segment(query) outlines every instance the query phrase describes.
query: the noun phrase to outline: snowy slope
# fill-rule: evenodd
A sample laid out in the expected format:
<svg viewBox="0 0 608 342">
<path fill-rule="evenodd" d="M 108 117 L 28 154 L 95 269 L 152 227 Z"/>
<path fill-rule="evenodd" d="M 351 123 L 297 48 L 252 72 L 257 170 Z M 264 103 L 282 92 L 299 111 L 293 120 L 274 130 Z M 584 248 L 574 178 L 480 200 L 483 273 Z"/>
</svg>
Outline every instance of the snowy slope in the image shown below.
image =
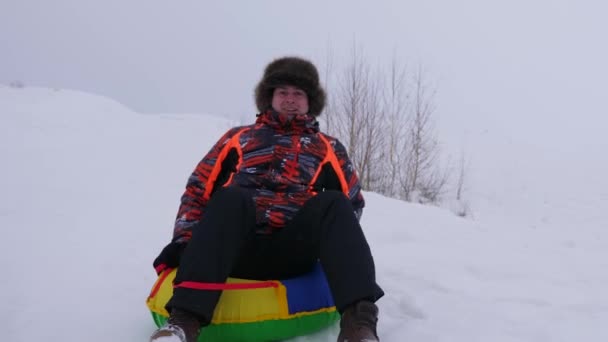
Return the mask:
<svg viewBox="0 0 608 342">
<path fill-rule="evenodd" d="M 186 178 L 214 141 L 234 123 L 217 117 L 202 115 L 140 115 L 109 99 L 72 91 L 28 88 L 16 89 L 0 86 L 0 266 L 4 273 L 0 285 L 0 326 L 5 341 L 21 342 L 40 341 L 146 341 L 154 326 L 144 303 L 155 276 L 150 263 L 170 237 L 174 217 Z M 388 294 L 381 302 L 380 338 L 385 342 L 426 341 L 608 341 L 608 232 L 607 193 L 601 172 L 608 162 L 599 162 L 594 174 L 575 160 L 563 162 L 561 172 L 579 178 L 587 190 L 569 186 L 547 194 L 547 187 L 535 188 L 533 182 L 510 175 L 509 184 L 525 184 L 525 191 L 506 193 L 504 183 L 491 188 L 479 182 L 471 200 L 477 204 L 475 219 L 460 219 L 446 210 L 401 202 L 368 192 L 363 224 L 375 255 L 379 280 Z M 296 341 L 334 341 L 338 330 L 334 328 Z M 506 146 L 487 145 L 497 138 L 477 142 L 476 146 L 507 152 Z M 525 176 L 548 181 L 541 166 Z M 536 151 L 521 157 L 539 164 Z M 503 167 L 513 164 L 506 158 Z M 528 207 L 527 197 L 535 199 Z M 473 175 L 483 174 L 478 168 Z"/>
</svg>

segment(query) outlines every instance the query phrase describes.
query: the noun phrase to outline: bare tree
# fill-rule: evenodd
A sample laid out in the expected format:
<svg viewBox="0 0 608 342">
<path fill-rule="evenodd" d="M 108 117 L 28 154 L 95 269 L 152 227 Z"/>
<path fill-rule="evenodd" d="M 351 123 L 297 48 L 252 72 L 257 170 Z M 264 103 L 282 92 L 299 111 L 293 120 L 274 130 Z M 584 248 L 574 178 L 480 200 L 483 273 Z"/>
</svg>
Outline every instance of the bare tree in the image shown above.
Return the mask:
<svg viewBox="0 0 608 342">
<path fill-rule="evenodd" d="M 338 137 L 344 144 L 359 175 L 362 185 L 366 189 L 373 189 L 377 179 L 378 172 L 376 172 L 380 158 L 383 134 L 381 125 L 383 112 L 381 109 L 379 84 L 370 66 L 362 56 L 355 45 L 351 52 L 351 59 L 344 72 L 338 79 L 337 89 L 332 89 L 333 101 L 328 111 L 328 131 Z"/>
<path fill-rule="evenodd" d="M 407 135 L 403 145 L 403 152 L 405 159 L 402 164 L 400 183 L 404 199 L 408 201 L 427 202 L 436 203 L 447 183 L 449 174 L 447 170 L 442 170 L 438 160 L 439 150 L 432 119 L 435 108 L 434 98 L 435 90 L 430 90 L 424 80 L 424 71 L 420 66 L 412 80 L 412 109 L 407 129 Z"/>
<path fill-rule="evenodd" d="M 334 77 L 334 56 L 332 44 L 328 41 L 326 50 L 325 63 L 323 70 L 323 82 L 326 89 L 332 89 L 333 85 L 332 81 Z M 322 118 L 326 125 L 328 132 L 336 132 L 339 120 L 335 116 L 334 104 L 335 100 L 331 93 L 328 93 L 326 101 L 325 112 L 330 114 L 328 115 L 323 115 Z"/>
<path fill-rule="evenodd" d="M 405 142 L 408 119 L 407 111 L 408 107 L 408 97 L 406 80 L 406 69 L 398 63 L 395 57 L 393 57 L 385 84 L 383 102 L 386 119 L 383 128 L 385 138 L 382 159 L 383 160 L 381 172 L 382 181 L 380 185 L 380 192 L 391 197 L 399 197 L 398 183 L 400 171 L 404 158 L 401 152 L 402 146 Z"/>
<path fill-rule="evenodd" d="M 422 66 L 410 76 L 403 65 L 394 57 L 386 72 L 378 68 L 374 69 L 354 43 L 350 57 L 343 72 L 334 77 L 329 73 L 333 71 L 333 64 L 330 60 L 326 65 L 325 83 L 329 95 L 326 119 L 328 132 L 341 140 L 345 145 L 354 165 L 358 171 L 361 182 L 364 189 L 381 193 L 388 196 L 409 201 L 439 203 L 448 179 L 449 172 L 441 167 L 439 161 L 440 150 L 435 136 L 433 117 L 436 108 L 434 100 L 435 92 L 426 82 Z"/>
<path fill-rule="evenodd" d="M 468 164 L 464 150 L 461 153 L 459 164 L 459 170 L 456 182 L 456 200 L 462 200 L 464 196 L 465 188 L 465 183 L 467 174 Z"/>
<path fill-rule="evenodd" d="M 460 159 L 458 163 L 458 173 L 455 185 L 455 200 L 451 208 L 453 212 L 457 215 L 462 217 L 469 216 L 471 212 L 469 203 L 466 198 L 467 186 L 468 182 L 467 180 L 468 176 L 468 172 L 470 164 L 468 160 L 464 151 L 465 150 L 461 151 Z"/>
</svg>

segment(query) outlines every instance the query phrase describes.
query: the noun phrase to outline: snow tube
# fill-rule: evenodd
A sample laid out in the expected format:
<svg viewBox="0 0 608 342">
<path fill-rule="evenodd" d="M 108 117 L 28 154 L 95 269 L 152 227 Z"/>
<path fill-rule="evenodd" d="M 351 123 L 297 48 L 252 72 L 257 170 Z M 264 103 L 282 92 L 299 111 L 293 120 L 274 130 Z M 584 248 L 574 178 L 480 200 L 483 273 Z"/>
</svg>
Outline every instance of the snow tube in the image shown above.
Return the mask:
<svg viewBox="0 0 608 342">
<path fill-rule="evenodd" d="M 282 340 L 309 334 L 334 324 L 340 317 L 335 307 L 324 273 L 319 264 L 311 273 L 295 278 L 284 280 L 259 281 L 233 278 L 228 278 L 213 316 L 211 324 L 201 330 L 198 341 L 235 342 L 241 341 L 256 342 Z M 147 305 L 157 326 L 163 325 L 168 316 L 165 306 L 172 295 L 176 269 L 169 269 L 162 272 L 155 283 L 147 300 Z"/>
</svg>

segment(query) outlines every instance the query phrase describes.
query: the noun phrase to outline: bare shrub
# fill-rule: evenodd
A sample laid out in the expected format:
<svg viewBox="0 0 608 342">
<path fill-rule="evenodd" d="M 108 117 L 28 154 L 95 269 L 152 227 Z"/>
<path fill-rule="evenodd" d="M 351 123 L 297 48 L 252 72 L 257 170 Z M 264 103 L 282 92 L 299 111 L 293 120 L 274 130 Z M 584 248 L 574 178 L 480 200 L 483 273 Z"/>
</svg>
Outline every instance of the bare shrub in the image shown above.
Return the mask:
<svg viewBox="0 0 608 342">
<path fill-rule="evenodd" d="M 16 80 L 9 82 L 9 87 L 17 89 L 20 89 L 25 87 L 25 85 L 22 81 Z"/>
</svg>

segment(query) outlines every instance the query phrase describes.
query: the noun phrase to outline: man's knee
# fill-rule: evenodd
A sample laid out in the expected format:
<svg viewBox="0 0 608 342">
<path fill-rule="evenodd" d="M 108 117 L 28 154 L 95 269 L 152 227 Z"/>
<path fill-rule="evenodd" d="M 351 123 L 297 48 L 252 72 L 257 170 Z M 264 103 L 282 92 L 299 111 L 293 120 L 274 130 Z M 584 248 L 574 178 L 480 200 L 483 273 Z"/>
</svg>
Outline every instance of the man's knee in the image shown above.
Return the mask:
<svg viewBox="0 0 608 342">
<path fill-rule="evenodd" d="M 223 187 L 215 191 L 214 191 L 211 197 L 209 206 L 211 206 L 213 202 L 220 202 L 222 207 L 238 205 L 244 204 L 248 206 L 253 206 L 253 200 L 250 194 L 246 190 L 236 187 Z"/>
<path fill-rule="evenodd" d="M 328 190 L 318 193 L 317 197 L 322 200 L 329 201 L 344 201 L 349 202 L 348 198 L 343 192 L 335 190 Z"/>
<path fill-rule="evenodd" d="M 327 191 L 320 192 L 317 196 L 318 200 L 319 200 L 326 203 L 338 203 L 347 204 L 352 207 L 352 205 L 350 201 L 342 191 L 332 190 L 325 190 Z"/>
<path fill-rule="evenodd" d="M 352 212 L 354 215 L 354 210 L 352 204 L 350 200 L 343 192 L 334 190 L 329 190 L 319 193 L 317 196 L 318 201 L 323 204 L 321 206 L 328 209 L 333 211 L 344 212 Z"/>
<path fill-rule="evenodd" d="M 219 198 L 227 198 L 234 199 L 238 198 L 245 197 L 248 195 L 246 191 L 245 190 L 238 187 L 231 186 L 229 187 L 222 187 L 216 190 L 214 190 L 211 196 L 212 199 Z"/>
<path fill-rule="evenodd" d="M 235 187 L 226 187 L 215 191 L 210 200 L 205 213 L 206 218 L 212 217 L 215 225 L 227 220 L 231 222 L 237 219 L 240 223 L 243 220 L 248 223 L 250 221 L 255 222 L 255 205 L 252 196 L 245 190 Z"/>
</svg>

